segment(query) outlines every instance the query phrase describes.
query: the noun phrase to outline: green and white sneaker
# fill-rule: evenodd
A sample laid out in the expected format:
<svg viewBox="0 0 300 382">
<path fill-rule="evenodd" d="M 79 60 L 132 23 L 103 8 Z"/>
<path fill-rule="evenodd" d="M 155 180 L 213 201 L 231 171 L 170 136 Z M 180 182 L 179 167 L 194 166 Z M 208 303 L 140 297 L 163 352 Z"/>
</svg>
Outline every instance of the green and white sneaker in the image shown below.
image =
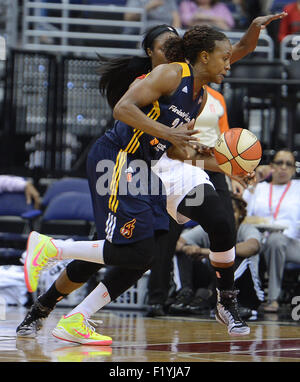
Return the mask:
<svg viewBox="0 0 300 382">
<path fill-rule="evenodd" d="M 63 316 L 60 320 L 57 325 L 52 332 L 53 336 L 59 339 L 71 342 L 88 345 L 100 345 L 100 346 L 112 344 L 112 340 L 110 337 L 101 335 L 95 331 L 95 327 L 93 325 L 93 321 L 86 318 L 80 313 L 76 313 L 69 316 Z"/>
<path fill-rule="evenodd" d="M 37 289 L 39 279 L 41 271 L 47 264 L 49 260 L 57 258 L 58 250 L 52 242 L 52 238 L 45 235 L 39 234 L 38 232 L 32 231 L 28 237 L 27 246 L 27 250 L 24 267 L 24 271 L 25 281 L 27 288 L 29 292 L 35 292 Z"/>
</svg>

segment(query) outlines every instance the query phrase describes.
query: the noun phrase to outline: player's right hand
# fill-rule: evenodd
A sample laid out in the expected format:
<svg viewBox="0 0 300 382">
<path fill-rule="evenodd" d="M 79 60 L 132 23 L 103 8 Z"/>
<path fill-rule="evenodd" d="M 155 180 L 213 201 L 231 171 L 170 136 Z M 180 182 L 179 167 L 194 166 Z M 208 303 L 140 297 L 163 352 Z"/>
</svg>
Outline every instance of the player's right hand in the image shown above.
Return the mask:
<svg viewBox="0 0 300 382">
<path fill-rule="evenodd" d="M 185 147 L 199 141 L 199 138 L 193 136 L 198 133 L 199 133 L 199 131 L 194 129 L 195 121 L 193 118 L 191 121 L 176 128 L 170 128 L 167 140 L 177 147 L 181 150 L 185 152 Z"/>
</svg>

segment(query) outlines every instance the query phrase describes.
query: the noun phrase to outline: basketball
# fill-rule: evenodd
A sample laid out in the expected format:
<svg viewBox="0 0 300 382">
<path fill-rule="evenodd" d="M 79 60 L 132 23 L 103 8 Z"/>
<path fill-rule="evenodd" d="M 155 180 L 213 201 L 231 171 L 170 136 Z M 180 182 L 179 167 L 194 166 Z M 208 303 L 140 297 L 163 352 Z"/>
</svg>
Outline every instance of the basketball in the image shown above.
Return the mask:
<svg viewBox="0 0 300 382">
<path fill-rule="evenodd" d="M 260 142 L 255 135 L 247 129 L 237 128 L 233 128 L 221 134 L 216 143 L 214 149 L 214 154 L 219 167 L 225 173 L 229 175 L 235 175 L 242 176 L 255 170 L 261 160 L 262 152 L 262 148 Z"/>
</svg>

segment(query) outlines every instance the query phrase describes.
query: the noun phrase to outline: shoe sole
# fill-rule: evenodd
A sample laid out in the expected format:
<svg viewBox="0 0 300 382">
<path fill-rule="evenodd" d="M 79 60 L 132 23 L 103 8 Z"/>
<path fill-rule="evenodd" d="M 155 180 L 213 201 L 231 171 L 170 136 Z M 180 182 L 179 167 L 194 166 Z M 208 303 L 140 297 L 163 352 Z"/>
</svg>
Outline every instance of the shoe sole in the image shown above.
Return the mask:
<svg viewBox="0 0 300 382">
<path fill-rule="evenodd" d="M 61 329 L 57 328 L 55 328 L 52 332 L 52 334 L 55 338 L 69 342 L 76 343 L 84 345 L 104 346 L 111 345 L 113 340 L 96 341 L 81 340 L 80 342 L 80 339 L 77 340 L 71 335 L 62 328 Z"/>
<path fill-rule="evenodd" d="M 29 332 L 31 333 L 26 333 L 26 331 L 22 332 L 23 331 L 18 331 L 16 334 L 17 338 L 35 338 L 37 337 L 37 333 Z"/>
<path fill-rule="evenodd" d="M 25 283 L 28 290 L 31 293 L 35 292 L 37 288 L 33 289 L 30 282 L 28 266 L 31 262 L 31 259 L 35 248 L 39 241 L 39 235 L 36 231 L 32 231 L 29 236 L 27 242 L 26 259 L 25 257 L 24 269 Z"/>
<path fill-rule="evenodd" d="M 249 327 L 245 329 L 247 329 L 247 331 L 238 333 L 236 332 L 231 332 L 228 327 L 228 334 L 231 336 L 245 336 L 250 334 L 250 329 Z M 225 325 L 227 328 L 228 326 L 225 321 L 223 321 L 221 317 L 216 312 L 215 317 L 216 321 L 220 323 L 221 324 Z"/>
</svg>

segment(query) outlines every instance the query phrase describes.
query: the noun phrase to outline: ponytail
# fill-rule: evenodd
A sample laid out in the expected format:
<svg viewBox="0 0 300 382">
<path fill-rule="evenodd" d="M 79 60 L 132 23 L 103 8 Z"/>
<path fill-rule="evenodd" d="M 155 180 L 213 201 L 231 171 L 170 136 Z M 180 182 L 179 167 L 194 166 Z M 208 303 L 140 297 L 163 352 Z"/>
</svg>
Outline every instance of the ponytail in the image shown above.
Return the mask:
<svg viewBox="0 0 300 382">
<path fill-rule="evenodd" d="M 97 72 L 100 76 L 99 87 L 100 93 L 107 98 L 108 103 L 112 109 L 128 89 L 131 83 L 138 77 L 152 70 L 152 66 L 151 59 L 148 55 L 148 48 L 153 49 L 153 45 L 157 37 L 166 32 L 174 33 L 175 37 L 178 33 L 174 27 L 164 24 L 158 25 L 150 29 L 146 34 L 141 45 L 147 56 L 145 57 L 126 57 L 108 58 L 101 55 L 97 54 L 99 61 L 99 67 Z"/>
<path fill-rule="evenodd" d="M 148 72 L 151 68 L 151 61 L 149 57 L 125 57 L 109 58 L 97 54 L 100 65 L 96 72 L 100 75 L 99 86 L 100 93 L 107 98 L 109 106 L 113 109 L 116 104 L 128 89 L 131 83 L 139 76 Z"/>
</svg>

